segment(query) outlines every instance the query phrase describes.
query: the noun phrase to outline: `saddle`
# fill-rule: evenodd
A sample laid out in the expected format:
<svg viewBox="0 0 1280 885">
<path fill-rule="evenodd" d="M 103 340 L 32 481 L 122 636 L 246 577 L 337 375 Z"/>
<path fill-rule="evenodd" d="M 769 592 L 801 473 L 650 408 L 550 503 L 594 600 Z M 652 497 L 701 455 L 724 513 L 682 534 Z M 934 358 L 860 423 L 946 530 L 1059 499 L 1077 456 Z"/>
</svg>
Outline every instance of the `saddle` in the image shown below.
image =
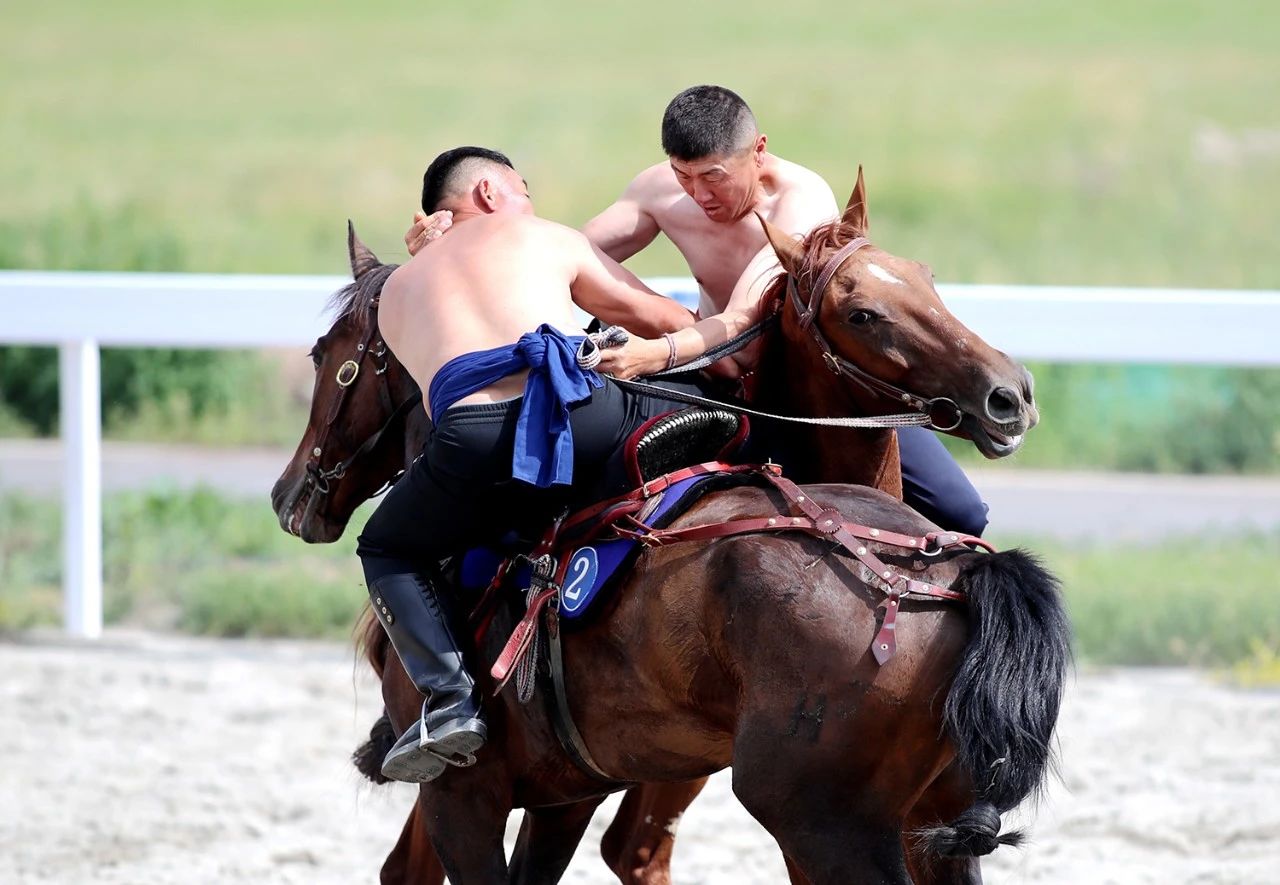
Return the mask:
<svg viewBox="0 0 1280 885">
<path fill-rule="evenodd" d="M 690 408 L 661 414 L 638 428 L 605 468 L 605 486 L 634 488 L 633 492 L 597 503 L 556 522 L 537 543 L 524 543 L 524 550 L 474 549 L 464 554 L 459 571 L 459 585 L 472 592 L 484 589 L 486 598 L 509 582 L 524 587 L 534 575 L 534 562 L 546 556 L 566 564 L 567 583 L 559 608 L 564 617 L 574 619 L 583 616 L 602 590 L 639 551 L 635 538 L 612 535 L 611 529 L 621 523 L 630 533 L 645 527 L 664 528 L 713 488 L 723 488 L 741 474 L 726 463 L 741 447 L 750 429 L 746 418 L 729 411 Z M 487 599 L 483 597 L 477 609 L 485 608 Z"/>
</svg>

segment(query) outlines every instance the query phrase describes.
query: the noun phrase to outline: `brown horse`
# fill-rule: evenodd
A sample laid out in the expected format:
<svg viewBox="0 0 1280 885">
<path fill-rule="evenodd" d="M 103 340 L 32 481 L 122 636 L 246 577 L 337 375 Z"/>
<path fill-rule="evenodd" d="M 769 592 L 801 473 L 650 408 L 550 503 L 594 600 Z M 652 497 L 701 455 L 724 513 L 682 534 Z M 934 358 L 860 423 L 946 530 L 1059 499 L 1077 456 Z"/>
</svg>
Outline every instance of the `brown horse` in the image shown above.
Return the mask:
<svg viewBox="0 0 1280 885">
<path fill-rule="evenodd" d="M 891 256 L 870 248 L 861 257 L 860 264 L 850 260 L 849 266 L 836 276 L 833 290 L 826 300 L 819 318 L 819 324 L 828 329 L 829 336 L 841 346 L 841 352 L 853 355 L 858 351 L 858 346 L 870 347 L 887 345 L 890 350 L 899 352 L 899 358 L 913 352 L 904 348 L 904 343 L 884 334 L 870 337 L 870 345 L 857 336 L 850 336 L 841 325 L 840 318 L 833 322 L 827 319 L 832 312 L 832 306 L 840 304 L 839 309 L 849 309 L 849 304 L 841 304 L 837 300 L 836 289 L 844 287 L 847 295 L 858 295 L 876 307 L 876 284 L 873 280 L 880 280 L 888 286 L 904 286 L 905 283 L 891 281 L 905 278 L 910 278 L 914 265 L 907 266 Z M 987 418 L 965 418 L 977 426 L 977 429 L 969 428 L 968 432 L 979 436 L 979 447 L 983 447 L 982 439 L 986 436 L 988 449 L 998 454 L 997 448 L 1006 444 L 1006 439 L 1015 435 L 1014 430 L 1021 430 L 1029 423 L 1033 414 L 1029 406 L 1029 387 L 1023 376 L 1016 371 L 1010 371 L 1004 376 L 1005 383 L 988 387 L 979 398 L 974 398 L 971 390 L 968 402 L 957 393 L 957 399 L 963 406 L 968 404 L 970 413 L 977 410 L 973 409 L 973 403 L 978 403 L 980 410 L 979 414 L 985 414 Z M 896 475 L 896 460 L 890 457 L 892 446 L 892 434 L 868 434 L 865 438 L 865 447 L 869 451 L 882 453 L 880 458 L 864 460 L 863 464 L 871 465 L 878 483 L 884 484 L 891 474 Z M 807 259 L 810 254 L 816 255 L 837 243 L 824 243 L 817 237 L 810 237 L 808 251 L 803 256 L 792 250 L 788 252 L 790 241 L 776 240 L 788 270 L 804 281 L 808 272 L 808 279 L 812 280 L 815 264 Z M 801 325 L 785 312 L 783 316 L 783 333 L 775 340 L 769 356 L 774 357 L 778 353 L 796 351 L 803 353 L 805 348 L 800 346 L 804 340 Z M 861 231 L 865 228 L 863 202 L 860 198 L 861 182 L 855 192 L 855 200 L 851 202 L 850 213 L 846 213 L 846 224 L 828 229 L 826 236 L 838 240 L 841 235 L 841 228 L 855 228 Z M 893 331 L 901 328 L 913 334 L 915 329 L 910 329 L 911 311 L 900 311 L 896 314 L 886 312 L 882 314 L 884 320 L 884 325 L 893 324 Z M 1023 393 L 1027 402 L 1014 419 L 1008 414 L 991 415 L 991 411 L 1000 412 L 1007 409 L 1014 398 L 1011 393 Z M 991 359 L 991 353 L 983 351 L 978 340 L 974 339 L 972 364 L 966 367 L 971 371 L 975 368 L 983 368 L 983 361 Z M 544 830 L 548 820 L 555 818 L 553 825 L 574 824 L 580 820 L 585 827 L 585 819 L 578 815 L 569 816 L 565 814 L 549 817 L 543 812 Z M 947 387 L 935 387 L 925 379 L 913 376 L 909 379 L 916 392 L 927 394 L 936 388 L 947 392 Z M 804 857 L 814 849 L 801 847 L 796 853 L 805 858 L 800 863 L 801 868 L 820 867 L 819 858 Z M 855 274 L 850 272 L 855 268 L 864 269 L 876 262 L 876 269 L 870 270 L 868 282 L 861 282 L 855 287 Z M 795 374 L 797 370 L 803 371 L 810 366 L 798 365 L 792 360 L 787 372 L 792 379 L 804 376 Z M 868 317 L 850 314 L 849 323 L 854 327 L 868 324 Z M 936 316 L 940 315 L 941 304 L 933 295 L 930 315 Z M 804 548 L 804 543 L 799 539 L 791 539 L 785 546 Z M 850 434 L 844 433 L 846 447 L 841 451 L 843 456 L 850 452 L 849 442 Z M 750 539 L 731 539 L 721 544 L 742 544 Z M 846 661 L 851 667 L 858 658 L 858 653 L 846 657 Z M 293 525 L 293 515 L 287 518 L 282 513 L 282 524 Z M 660 558 L 663 552 L 656 552 L 644 561 L 651 562 L 656 558 Z M 767 400 L 768 385 L 762 388 L 762 401 Z M 901 373 L 895 377 L 901 383 L 905 383 L 906 373 Z M 849 412 L 849 402 L 840 402 L 841 408 Z M 922 808 L 927 802 L 913 802 L 916 809 Z M 1052 629 L 1052 616 L 1046 620 L 1047 627 Z M 749 788 L 739 790 L 740 793 L 755 793 Z M 781 825 L 783 832 L 789 828 L 784 820 Z M 394 666 L 390 674 L 394 680 L 397 670 Z M 959 329 L 961 333 L 967 334 L 963 328 L 955 326 L 951 330 Z M 850 598 L 854 598 L 847 588 L 843 592 Z M 997 434 L 996 442 L 992 442 L 990 434 Z M 1056 694 L 1052 694 L 1055 701 L 1051 704 L 1056 711 Z M 858 213 L 863 219 L 863 224 L 858 225 Z M 884 304 L 896 306 L 895 302 L 887 300 Z M 595 744 L 588 730 L 589 743 Z M 538 818 L 534 819 L 534 830 L 538 824 Z M 832 491 L 832 497 L 838 497 L 838 492 Z M 972 789 L 965 798 L 972 798 Z M 765 365 L 771 365 L 771 360 L 767 359 Z M 522 870 L 529 870 L 528 866 L 521 866 Z M 926 284 L 928 291 L 932 293 L 932 288 Z M 829 332 L 835 326 L 837 332 Z M 927 342 L 929 336 L 921 336 Z M 336 407 L 329 410 L 331 416 Z M 300 452 L 306 448 L 306 440 Z M 813 266 L 806 268 L 805 263 Z M 778 830 L 774 830 L 774 834 L 778 835 Z M 572 658 L 573 651 L 568 652 Z M 887 486 L 892 488 L 891 481 Z M 916 268 L 916 274 L 921 273 Z M 785 345 L 785 351 L 780 345 Z M 292 497 L 296 502 L 297 496 Z M 840 301 L 847 301 L 845 297 Z"/>
</svg>

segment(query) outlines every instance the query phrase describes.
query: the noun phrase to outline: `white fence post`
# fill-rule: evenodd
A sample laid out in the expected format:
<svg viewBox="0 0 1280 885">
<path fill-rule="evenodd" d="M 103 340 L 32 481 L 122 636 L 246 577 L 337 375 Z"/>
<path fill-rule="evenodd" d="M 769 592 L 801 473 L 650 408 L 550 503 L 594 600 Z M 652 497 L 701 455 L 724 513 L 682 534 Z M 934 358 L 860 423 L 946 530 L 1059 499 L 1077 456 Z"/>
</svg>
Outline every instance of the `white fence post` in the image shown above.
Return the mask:
<svg viewBox="0 0 1280 885">
<path fill-rule="evenodd" d="M 102 631 L 101 436 L 100 403 L 100 357 L 98 343 L 91 339 L 62 342 L 59 349 L 60 412 L 65 464 L 63 524 L 64 553 L 63 580 L 66 629 L 71 635 L 97 639 Z"/>
</svg>

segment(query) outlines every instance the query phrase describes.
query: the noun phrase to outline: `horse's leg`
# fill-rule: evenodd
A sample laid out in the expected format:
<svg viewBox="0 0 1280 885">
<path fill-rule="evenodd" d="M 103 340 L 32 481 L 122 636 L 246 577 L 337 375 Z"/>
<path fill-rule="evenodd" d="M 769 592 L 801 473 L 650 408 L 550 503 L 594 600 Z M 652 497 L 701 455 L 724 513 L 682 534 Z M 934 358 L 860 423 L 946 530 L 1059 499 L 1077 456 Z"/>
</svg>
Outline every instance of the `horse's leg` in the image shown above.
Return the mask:
<svg viewBox="0 0 1280 885">
<path fill-rule="evenodd" d="M 607 865 L 624 885 L 671 885 L 670 867 L 677 823 L 684 812 L 705 786 L 707 778 L 684 782 L 641 785 L 628 790 L 601 843 L 601 853 Z"/>
<path fill-rule="evenodd" d="M 981 885 L 982 879 L 979 857 L 948 857 L 925 856 L 914 845 L 914 834 L 924 828 L 942 825 L 953 820 L 972 804 L 975 792 L 972 781 L 954 760 L 926 790 L 907 816 L 904 834 L 904 845 L 912 878 L 916 885 Z"/>
<path fill-rule="evenodd" d="M 516 845 L 512 855 L 510 881 L 519 885 L 552 885 L 559 882 L 572 858 L 593 815 L 603 797 L 552 807 L 526 810 Z"/>
<path fill-rule="evenodd" d="M 481 762 L 472 768 L 450 768 L 438 780 L 419 786 L 418 814 L 427 822 L 432 844 L 450 882 L 483 885 L 505 885 L 508 881 L 508 867 L 504 852 L 503 840 L 507 818 L 511 808 L 510 786 L 500 771 L 484 771 L 488 766 Z"/>
<path fill-rule="evenodd" d="M 380 875 L 381 885 L 443 885 L 445 874 L 430 838 L 422 823 L 419 807 L 415 802 L 406 821 L 399 840 L 384 862 Z"/>
<path fill-rule="evenodd" d="M 771 629 L 786 635 L 807 635 L 807 643 L 751 643 L 752 655 L 742 654 L 744 691 L 733 746 L 733 790 L 746 809 L 772 834 L 795 869 L 815 885 L 853 882 L 911 885 L 903 843 L 904 818 L 948 762 L 948 747 L 938 742 L 938 720 L 926 699 L 937 687 L 917 658 L 903 651 L 893 670 L 881 669 L 864 653 L 858 666 L 845 670 L 842 662 L 856 657 L 846 633 L 847 623 L 776 624 Z M 750 638 L 759 633 L 744 617 L 741 626 Z M 904 636 L 914 644 L 914 630 Z"/>
<path fill-rule="evenodd" d="M 784 855 L 784 860 L 791 885 L 811 885 L 810 881 L 793 859 L 788 856 Z"/>
<path fill-rule="evenodd" d="M 940 764 L 933 759 L 917 759 L 913 752 L 926 756 L 930 749 L 919 732 L 930 736 L 937 723 L 911 723 L 864 692 L 829 682 L 825 692 L 780 691 L 780 685 L 799 686 L 802 681 L 769 681 L 750 700 L 734 741 L 733 790 L 748 811 L 772 834 L 789 860 L 788 868 L 816 885 L 853 882 L 910 885 L 902 839 L 903 815 Z M 896 733 L 906 744 L 905 749 L 889 738 Z M 872 724 L 882 716 L 884 725 Z"/>
</svg>

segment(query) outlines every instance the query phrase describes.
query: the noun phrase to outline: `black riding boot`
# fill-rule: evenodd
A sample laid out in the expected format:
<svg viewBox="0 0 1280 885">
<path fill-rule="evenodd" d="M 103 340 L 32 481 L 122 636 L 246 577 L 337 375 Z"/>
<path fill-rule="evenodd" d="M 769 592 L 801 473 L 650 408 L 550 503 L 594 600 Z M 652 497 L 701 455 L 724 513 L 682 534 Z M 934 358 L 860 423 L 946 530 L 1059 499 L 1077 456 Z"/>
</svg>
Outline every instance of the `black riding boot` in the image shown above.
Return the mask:
<svg viewBox="0 0 1280 885">
<path fill-rule="evenodd" d="M 380 770 L 387 778 L 409 782 L 427 782 L 441 775 L 448 764 L 463 766 L 474 764 L 474 753 L 483 745 L 488 731 L 481 717 L 475 683 L 465 668 L 461 648 L 454 638 L 443 596 L 426 579 L 414 574 L 390 574 L 374 580 L 369 590 L 374 608 L 412 682 L 426 696 L 420 720 L 406 730 L 387 755 Z"/>
</svg>

